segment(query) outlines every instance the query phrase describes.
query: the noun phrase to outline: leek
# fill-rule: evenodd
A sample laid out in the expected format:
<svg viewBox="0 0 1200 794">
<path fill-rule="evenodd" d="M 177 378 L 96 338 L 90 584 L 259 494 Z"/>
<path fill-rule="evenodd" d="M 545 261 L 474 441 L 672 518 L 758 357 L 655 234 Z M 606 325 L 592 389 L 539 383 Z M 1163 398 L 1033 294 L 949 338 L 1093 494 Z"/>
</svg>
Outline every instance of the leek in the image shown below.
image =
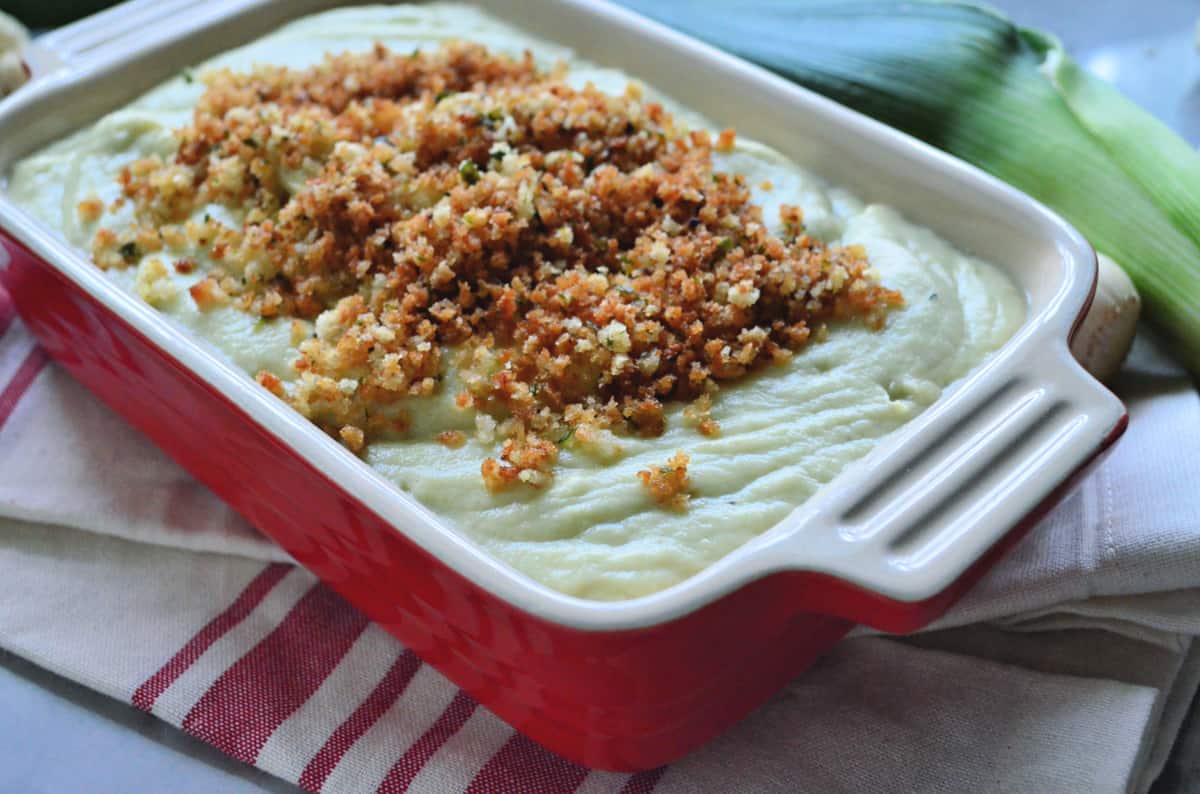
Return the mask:
<svg viewBox="0 0 1200 794">
<path fill-rule="evenodd" d="M 930 0 L 753 0 L 735 5 L 719 0 L 623 0 L 627 6 L 770 69 L 964 159 L 1006 181 L 1058 211 L 1127 272 L 1142 295 L 1146 316 L 1164 332 L 1180 360 L 1194 373 L 1200 373 L 1200 155 L 1166 127 L 1107 84 L 1078 67 L 1051 35 L 1018 27 L 994 10 L 965 2 Z"/>
</svg>

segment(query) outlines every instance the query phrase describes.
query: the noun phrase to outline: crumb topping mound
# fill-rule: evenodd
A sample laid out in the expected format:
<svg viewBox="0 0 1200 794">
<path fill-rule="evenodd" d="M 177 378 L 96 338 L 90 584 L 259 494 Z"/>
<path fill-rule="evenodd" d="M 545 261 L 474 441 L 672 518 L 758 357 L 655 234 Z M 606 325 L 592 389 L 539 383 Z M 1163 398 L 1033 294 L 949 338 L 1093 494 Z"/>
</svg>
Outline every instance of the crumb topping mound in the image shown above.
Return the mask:
<svg viewBox="0 0 1200 794">
<path fill-rule="evenodd" d="M 410 427 L 403 400 L 436 392 L 450 366 L 463 386 L 455 404 L 476 411 L 480 437 L 502 442 L 502 453 L 480 472 L 490 490 L 548 482 L 560 445 L 605 433 L 659 435 L 665 428 L 664 401 L 696 401 L 701 432 L 715 434 L 708 395 L 759 367 L 784 361 L 832 321 L 859 320 L 878 328 L 902 296 L 882 286 L 860 246 L 827 246 L 805 233 L 799 208 L 783 208 L 784 235 L 771 235 L 743 177 L 714 170 L 712 152 L 734 146 L 732 129 L 716 137 L 685 129 L 633 85 L 621 97 L 566 85 L 562 69 L 539 70 L 529 55 L 517 60 L 460 42 L 429 53 L 397 54 L 380 45 L 370 53 L 332 56 L 313 68 L 211 73 L 173 161 L 146 158 L 121 172 L 124 199 L 133 203 L 138 221 L 133 229 L 101 229 L 93 244 L 100 267 L 126 267 L 185 238 L 214 263 L 188 292 L 200 308 L 230 304 L 264 318 L 287 317 L 314 321 L 312 335 L 302 329 L 294 381 L 263 373 L 260 382 L 356 451 L 376 439 L 402 436 Z M 642 479 L 661 503 L 679 504 L 687 483 L 686 456 Z M 198 267 L 191 257 L 172 263 L 178 273 Z M 452 448 L 462 443 L 461 433 L 437 437 Z"/>
</svg>

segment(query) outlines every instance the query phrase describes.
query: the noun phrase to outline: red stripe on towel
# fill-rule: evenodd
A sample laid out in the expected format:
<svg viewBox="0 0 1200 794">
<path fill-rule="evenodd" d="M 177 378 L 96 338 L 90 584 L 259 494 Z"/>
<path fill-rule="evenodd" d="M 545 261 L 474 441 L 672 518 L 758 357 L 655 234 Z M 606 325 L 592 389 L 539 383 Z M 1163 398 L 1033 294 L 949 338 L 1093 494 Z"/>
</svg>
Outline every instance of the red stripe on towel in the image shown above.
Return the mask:
<svg viewBox="0 0 1200 794">
<path fill-rule="evenodd" d="M 407 650 L 401 653 L 383 678 L 371 693 L 333 733 L 314 757 L 308 763 L 298 781 L 301 787 L 310 791 L 319 791 L 333 770 L 356 741 L 391 707 L 404 691 L 422 664 L 416 655 Z"/>
<path fill-rule="evenodd" d="M 132 702 L 134 706 L 145 711 L 150 711 L 158 697 L 181 675 L 214 643 L 242 621 L 293 567 L 282 563 L 274 563 L 267 566 L 250 582 L 224 611 L 215 617 L 188 641 L 170 660 L 134 692 Z"/>
<path fill-rule="evenodd" d="M 262 748 L 280 724 L 304 704 L 336 667 L 368 624 L 364 616 L 323 585 L 317 585 L 308 591 L 274 630 L 220 676 L 185 717 L 182 726 L 185 731 L 245 763 L 254 763 Z"/>
<path fill-rule="evenodd" d="M 35 347 L 28 354 L 12 378 L 0 393 L 0 429 L 2 429 L 31 384 L 47 363 L 48 358 L 42 347 Z"/>
<path fill-rule="evenodd" d="M 2 338 L 9 328 L 16 316 L 16 312 L 15 305 L 8 293 L 0 286 L 0 338 Z"/>
<path fill-rule="evenodd" d="M 467 790 L 467 794 L 485 794 L 489 792 L 518 791 L 536 791 L 540 794 L 571 794 L 589 774 L 590 770 L 553 753 L 518 732 L 481 768 Z"/>
<path fill-rule="evenodd" d="M 378 794 L 398 794 L 407 790 L 412 781 L 438 749 L 463 726 L 477 708 L 478 703 L 460 690 L 438 719 L 405 753 L 390 770 L 377 790 Z"/>
</svg>

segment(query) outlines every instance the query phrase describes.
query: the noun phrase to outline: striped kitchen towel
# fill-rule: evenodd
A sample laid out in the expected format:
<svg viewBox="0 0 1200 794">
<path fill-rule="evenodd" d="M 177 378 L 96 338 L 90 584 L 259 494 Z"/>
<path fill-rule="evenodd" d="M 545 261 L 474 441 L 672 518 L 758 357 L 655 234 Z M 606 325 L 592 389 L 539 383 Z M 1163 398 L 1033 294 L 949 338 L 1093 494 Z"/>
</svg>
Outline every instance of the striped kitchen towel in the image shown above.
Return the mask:
<svg viewBox="0 0 1200 794">
<path fill-rule="evenodd" d="M 1143 791 L 1161 768 L 1200 678 L 1193 638 L 1200 634 L 1200 500 L 1192 486 L 1200 470 L 1200 404 L 1185 378 L 1145 349 L 1134 366 L 1131 432 L 1114 457 L 1002 564 L 943 625 L 970 624 L 904 641 L 875 637 L 853 638 L 718 741 L 667 768 L 629 775 L 590 770 L 555 756 L 512 730 L 283 555 L 47 361 L 0 294 L 0 608 L 0 647 L 160 718 L 242 760 L 311 791 L 555 791 L 620 792 L 899 790 Z"/>
<path fill-rule="evenodd" d="M 1017 632 L 1006 638 L 1004 665 L 944 646 L 988 643 L 984 630 L 956 630 L 957 639 L 930 638 L 926 646 L 870 637 L 851 639 L 748 719 L 703 750 L 665 769 L 630 775 L 590 770 L 551 754 L 509 728 L 298 567 L 159 547 L 58 527 L 9 521 L 0 522 L 0 645 L 35 663 L 140 708 L 242 760 L 314 792 L 629 792 L 898 790 L 1120 792 L 1139 789 L 1162 763 L 1150 761 L 1159 736 L 1169 748 L 1200 671 L 1189 635 L 1152 628 L 1150 619 L 1128 624 L 1137 638 L 1093 628 L 1042 636 Z M 1192 593 L 1154 619 L 1200 615 L 1200 595 Z M 1046 671 L 1067 660 L 1071 674 Z M 1200 630 L 1193 616 L 1187 630 Z"/>
</svg>

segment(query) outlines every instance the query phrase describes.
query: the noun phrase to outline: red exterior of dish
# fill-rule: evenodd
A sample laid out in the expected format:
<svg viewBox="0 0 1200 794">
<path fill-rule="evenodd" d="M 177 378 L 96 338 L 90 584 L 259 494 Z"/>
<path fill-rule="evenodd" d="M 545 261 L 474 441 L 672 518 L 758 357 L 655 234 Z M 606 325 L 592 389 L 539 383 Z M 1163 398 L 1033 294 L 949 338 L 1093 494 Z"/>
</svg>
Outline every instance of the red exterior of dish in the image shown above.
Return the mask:
<svg viewBox="0 0 1200 794">
<path fill-rule="evenodd" d="M 85 292 L 11 238 L 0 234 L 12 262 L 0 275 L 26 324 L 49 352 L 81 382 L 344 597 L 500 717 L 555 752 L 591 767 L 628 771 L 653 768 L 684 755 L 739 720 L 835 644 L 857 621 L 890 631 L 912 631 L 939 616 L 1068 490 L 1065 484 L 950 587 L 932 599 L 917 603 L 896 602 L 820 574 L 793 572 L 772 574 L 674 621 L 643 629 L 612 632 L 586 632 L 556 624 L 518 609 L 450 569 L 397 531 L 254 421 L 247 414 Z M 1123 421 L 1097 453 L 1121 435 Z"/>
</svg>

